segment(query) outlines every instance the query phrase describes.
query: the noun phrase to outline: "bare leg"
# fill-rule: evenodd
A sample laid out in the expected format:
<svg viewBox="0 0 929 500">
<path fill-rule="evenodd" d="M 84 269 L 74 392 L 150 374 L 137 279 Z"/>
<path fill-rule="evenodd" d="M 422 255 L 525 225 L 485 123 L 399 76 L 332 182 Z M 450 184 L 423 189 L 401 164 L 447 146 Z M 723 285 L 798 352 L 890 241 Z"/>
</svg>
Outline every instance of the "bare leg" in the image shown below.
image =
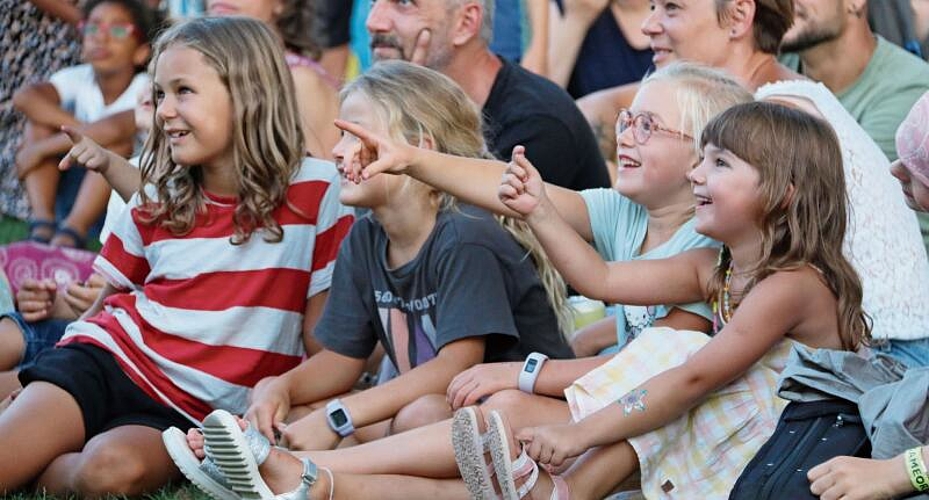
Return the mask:
<svg viewBox="0 0 929 500">
<path fill-rule="evenodd" d="M 577 459 L 570 469 L 562 476 L 568 484 L 572 496 L 576 498 L 603 498 L 616 490 L 622 483 L 639 469 L 638 457 L 633 447 L 626 440 L 610 445 L 592 449 Z M 551 487 L 547 486 L 539 491 L 544 495 L 545 490 L 550 495 Z M 548 498 L 548 496 L 537 496 L 534 491 L 534 498 Z M 551 480 L 545 475 L 547 481 Z"/>
<path fill-rule="evenodd" d="M 54 159 L 45 159 L 32 170 L 28 172 L 22 180 L 32 211 L 34 220 L 54 220 L 54 206 L 60 173 L 57 168 L 58 161 Z M 51 136 L 55 132 L 50 128 L 29 122 L 25 127 L 23 147 L 27 147 L 31 144 Z"/>
<path fill-rule="evenodd" d="M 419 398 L 401 409 L 392 421 L 389 431 L 390 434 L 398 434 L 416 428 L 442 421 L 451 418 L 453 413 L 451 407 L 448 403 L 445 395 L 437 394 L 431 394 Z"/>
<path fill-rule="evenodd" d="M 23 333 L 19 328 L 16 322 L 9 318 L 4 318 L 0 320 L 0 371 L 8 371 L 14 369 L 21 362 L 25 349 L 25 342 Z"/>
<path fill-rule="evenodd" d="M 4 400 L 16 391 L 22 388 L 18 378 L 18 370 L 12 370 L 8 371 L 0 372 L 0 401 Z M 0 412 L 2 412 L 4 408 L 0 404 Z"/>
<path fill-rule="evenodd" d="M 396 475 L 359 475 L 334 473 L 333 499 L 363 500 L 368 499 L 392 499 L 405 500 L 413 498 L 469 499 L 468 493 L 461 480 L 447 479 L 434 479 Z M 267 485 L 277 494 L 294 490 L 299 486 L 303 465 L 293 454 L 274 449 L 259 470 Z M 308 499 L 329 499 L 330 483 L 328 474 L 320 469 L 318 481 L 311 489 Z"/>
<path fill-rule="evenodd" d="M 37 486 L 55 495 L 77 494 L 82 497 L 104 497 L 110 494 L 134 496 L 157 489 L 180 476 L 162 443 L 161 432 L 153 428 L 135 425 L 128 425 L 114 428 L 91 438 L 81 451 L 62 455 L 53 461 L 38 479 Z"/>
<path fill-rule="evenodd" d="M 28 385 L 12 404 L 0 416 L 0 465 L 0 491 L 10 491 L 22 487 L 34 479 L 58 456 L 81 449 L 84 441 L 84 430 L 83 417 L 79 406 L 72 396 L 61 388 L 47 382 L 35 382 Z"/>
<path fill-rule="evenodd" d="M 62 224 L 73 229 L 82 236 L 86 237 L 89 230 L 104 212 L 106 208 L 111 188 L 103 176 L 95 172 L 87 171 L 83 179 L 71 211 Z M 62 234 L 62 238 L 57 237 L 52 240 L 52 245 L 74 246 L 70 237 Z"/>
<path fill-rule="evenodd" d="M 400 474 L 436 478 L 451 478 L 459 475 L 451 441 L 451 420 L 440 422 L 352 447 L 329 451 L 296 452 L 296 456 L 309 457 L 316 463 L 343 472 L 362 474 Z M 529 395 L 516 390 L 497 393 L 481 407 L 485 415 L 494 409 L 503 410 L 515 428 L 565 422 L 571 418 L 566 402 L 551 398 Z"/>
</svg>

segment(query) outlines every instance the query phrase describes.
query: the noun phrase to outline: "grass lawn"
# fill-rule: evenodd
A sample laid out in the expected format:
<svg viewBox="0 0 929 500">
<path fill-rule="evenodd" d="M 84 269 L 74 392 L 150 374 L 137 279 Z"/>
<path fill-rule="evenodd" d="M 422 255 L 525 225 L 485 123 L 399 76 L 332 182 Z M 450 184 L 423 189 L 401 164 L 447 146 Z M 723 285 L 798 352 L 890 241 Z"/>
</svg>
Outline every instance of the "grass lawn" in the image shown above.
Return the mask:
<svg viewBox="0 0 929 500">
<path fill-rule="evenodd" d="M 171 500 L 175 499 L 182 500 L 209 500 L 209 497 L 201 492 L 196 487 L 189 483 L 185 483 L 175 487 L 167 487 L 153 494 L 146 495 L 142 498 L 149 500 Z M 25 494 L 21 493 L 12 495 L 0 496 L 0 499 L 7 500 L 54 500 L 60 498 L 54 496 L 43 494 Z M 114 499 L 125 497 L 113 497 Z M 72 499 L 78 497 L 68 497 Z"/>
</svg>

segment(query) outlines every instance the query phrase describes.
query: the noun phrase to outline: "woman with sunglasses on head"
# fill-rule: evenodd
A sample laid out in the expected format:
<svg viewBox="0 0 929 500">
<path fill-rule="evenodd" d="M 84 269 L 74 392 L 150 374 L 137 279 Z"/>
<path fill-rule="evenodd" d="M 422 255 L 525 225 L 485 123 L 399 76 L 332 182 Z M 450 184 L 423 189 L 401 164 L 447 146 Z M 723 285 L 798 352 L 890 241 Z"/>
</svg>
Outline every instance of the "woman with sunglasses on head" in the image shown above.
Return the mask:
<svg viewBox="0 0 929 500">
<path fill-rule="evenodd" d="M 135 133 L 133 110 L 139 90 L 150 84 L 144 69 L 150 53 L 150 35 L 156 24 L 154 12 L 139 0 L 98 0 L 87 3 L 84 20 L 78 25 L 82 36 L 82 56 L 84 64 L 60 70 L 45 81 L 25 86 L 14 95 L 13 104 L 27 119 L 26 131 L 17 158 L 17 173 L 25 187 L 32 210 L 29 238 L 33 240 L 63 246 L 82 247 L 92 229 L 97 226 L 105 209 L 110 190 L 107 182 L 98 174 L 86 174 L 83 168 L 61 173 L 57 167 L 59 160 L 71 147 L 71 141 L 60 130 L 62 126 L 72 127 L 111 149 L 127 156 L 133 152 Z"/>
</svg>

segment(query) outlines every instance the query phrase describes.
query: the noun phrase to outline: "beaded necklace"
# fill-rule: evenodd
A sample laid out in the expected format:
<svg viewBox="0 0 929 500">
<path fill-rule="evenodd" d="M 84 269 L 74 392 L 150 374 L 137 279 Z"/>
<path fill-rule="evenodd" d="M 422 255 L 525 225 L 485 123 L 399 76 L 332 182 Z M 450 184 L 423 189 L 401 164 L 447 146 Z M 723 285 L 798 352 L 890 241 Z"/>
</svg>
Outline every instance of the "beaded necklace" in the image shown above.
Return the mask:
<svg viewBox="0 0 929 500">
<path fill-rule="evenodd" d="M 723 287 L 719 292 L 717 298 L 712 302 L 713 322 L 713 334 L 718 333 L 731 319 L 735 308 L 731 304 L 730 288 L 733 264 L 730 259 L 725 273 Z M 718 266 L 722 264 L 725 248 L 720 251 Z"/>
</svg>

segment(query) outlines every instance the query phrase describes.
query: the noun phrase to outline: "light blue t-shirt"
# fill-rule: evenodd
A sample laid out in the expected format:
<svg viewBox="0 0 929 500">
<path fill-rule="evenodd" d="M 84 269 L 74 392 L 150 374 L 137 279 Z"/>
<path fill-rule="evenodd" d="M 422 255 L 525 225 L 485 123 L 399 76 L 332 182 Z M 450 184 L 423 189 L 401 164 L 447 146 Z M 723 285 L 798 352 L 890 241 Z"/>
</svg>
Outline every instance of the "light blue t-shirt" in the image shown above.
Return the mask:
<svg viewBox="0 0 929 500">
<path fill-rule="evenodd" d="M 596 250 L 606 261 L 620 261 L 667 258 L 693 248 L 708 247 L 719 247 L 719 242 L 694 232 L 695 220 L 690 219 L 665 243 L 643 254 L 639 252 L 647 232 L 648 212 L 644 207 L 633 202 L 612 189 L 602 188 L 584 190 L 580 192 L 587 206 Z M 655 320 L 667 316 L 673 306 L 712 320 L 712 311 L 706 303 L 702 301 L 683 305 L 628 306 L 616 305 L 617 339 L 620 347 L 636 336 L 642 329 L 652 326 Z"/>
</svg>

